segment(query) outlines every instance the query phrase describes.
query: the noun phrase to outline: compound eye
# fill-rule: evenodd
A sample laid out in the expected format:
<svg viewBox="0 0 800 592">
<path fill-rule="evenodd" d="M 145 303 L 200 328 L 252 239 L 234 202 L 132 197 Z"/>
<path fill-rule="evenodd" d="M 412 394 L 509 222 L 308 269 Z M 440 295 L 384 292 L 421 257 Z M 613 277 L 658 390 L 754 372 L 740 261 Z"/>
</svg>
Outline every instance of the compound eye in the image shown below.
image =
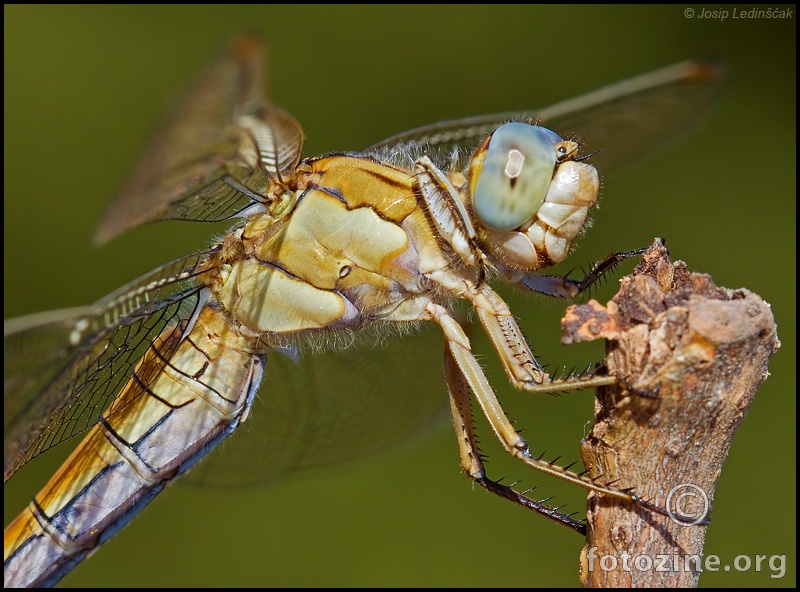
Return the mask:
<svg viewBox="0 0 800 592">
<path fill-rule="evenodd" d="M 483 154 L 479 151 L 474 158 L 470 182 L 472 204 L 475 212 L 481 223 L 491 230 L 506 231 L 518 228 L 533 218 L 544 201 L 559 157 L 556 145 L 564 141 L 557 134 L 545 128 L 522 123 L 508 123 L 499 127 L 490 138 Z M 482 166 L 475 163 L 483 158 Z"/>
</svg>

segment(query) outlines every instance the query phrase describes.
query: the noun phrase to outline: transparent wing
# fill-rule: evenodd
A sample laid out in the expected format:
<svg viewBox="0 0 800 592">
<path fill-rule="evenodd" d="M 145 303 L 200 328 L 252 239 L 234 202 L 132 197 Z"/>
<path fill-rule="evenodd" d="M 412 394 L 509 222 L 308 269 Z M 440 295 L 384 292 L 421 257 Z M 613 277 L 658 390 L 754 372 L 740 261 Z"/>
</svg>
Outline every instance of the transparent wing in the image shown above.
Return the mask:
<svg viewBox="0 0 800 592">
<path fill-rule="evenodd" d="M 206 460 L 190 473 L 189 481 L 222 485 L 264 483 L 289 472 L 336 463 L 366 455 L 419 434 L 441 423 L 447 416 L 447 397 L 438 353 L 443 349 L 442 338 L 434 326 L 407 334 L 336 335 L 336 349 L 319 354 L 273 351 L 269 355 L 264 381 L 249 419 Z M 196 277 L 209 269 L 209 250 L 165 265 L 91 306 L 37 314 L 4 322 L 4 483 L 25 464 L 47 450 L 92 427 L 130 377 L 147 348 L 169 326 L 188 321 L 203 299 Z M 161 356 L 167 360 L 173 352 L 160 345 Z"/>
<path fill-rule="evenodd" d="M 188 475 L 188 482 L 226 486 L 264 483 L 291 472 L 342 462 L 375 453 L 380 449 L 405 441 L 443 423 L 448 416 L 446 390 L 438 354 L 443 348 L 441 335 L 433 325 L 407 335 L 360 336 L 355 345 L 314 355 L 309 353 L 299 357 L 292 352 L 271 351 L 260 393 L 247 421 Z M 93 426 L 125 383 L 152 341 L 168 326 L 188 320 L 200 303 L 200 290 L 190 279 L 205 266 L 190 259 L 174 262 L 172 274 L 162 268 L 93 306 L 39 314 L 5 323 L 4 482 L 35 456 Z M 141 297 L 160 297 L 160 301 L 130 309 L 134 291 Z M 155 282 L 160 286 L 145 293 L 138 288 Z M 121 314 L 115 326 L 105 327 L 106 320 Z M 76 342 L 75 327 L 86 327 Z M 172 354 L 161 345 L 161 354 L 166 360 Z"/>
<path fill-rule="evenodd" d="M 180 99 L 165 120 L 130 179 L 109 206 L 96 232 L 95 241 L 102 243 L 127 230 L 148 222 L 169 219 L 215 222 L 235 216 L 255 203 L 264 203 L 270 180 L 284 181 L 291 178 L 301 157 L 304 138 L 300 124 L 286 112 L 268 103 L 265 97 L 263 70 L 263 49 L 259 40 L 252 36 L 242 36 L 235 39 L 229 52 L 210 66 Z"/>
<path fill-rule="evenodd" d="M 380 340 L 369 339 L 343 350 L 329 351 L 319 355 L 308 354 L 298 360 L 274 350 L 268 358 L 264 380 L 248 419 L 205 460 L 190 472 L 186 480 L 195 483 L 219 485 L 245 485 L 267 482 L 287 473 L 337 463 L 371 454 L 385 447 L 403 442 L 443 423 L 449 417 L 447 392 L 441 365 L 442 339 L 437 327 L 430 326 L 412 334 L 388 336 Z"/>
<path fill-rule="evenodd" d="M 470 153 L 498 126 L 512 120 L 534 120 L 567 138 L 580 140 L 583 154 L 599 151 L 591 160 L 605 173 L 639 157 L 687 128 L 694 121 L 705 113 L 718 94 L 722 78 L 722 68 L 715 63 L 687 61 L 610 85 L 584 95 L 535 111 L 509 112 L 444 122 L 426 126 L 388 138 L 366 149 L 363 154 L 376 155 L 385 154 L 387 150 L 405 145 L 426 145 L 448 153 L 456 146 Z"/>
<path fill-rule="evenodd" d="M 136 364 L 152 341 L 167 326 L 190 318 L 202 297 L 195 277 L 208 269 L 208 251 L 171 262 L 126 286 L 92 306 L 38 314 L 4 322 L 4 483 L 22 466 L 44 451 L 93 426 L 130 376 Z"/>
</svg>

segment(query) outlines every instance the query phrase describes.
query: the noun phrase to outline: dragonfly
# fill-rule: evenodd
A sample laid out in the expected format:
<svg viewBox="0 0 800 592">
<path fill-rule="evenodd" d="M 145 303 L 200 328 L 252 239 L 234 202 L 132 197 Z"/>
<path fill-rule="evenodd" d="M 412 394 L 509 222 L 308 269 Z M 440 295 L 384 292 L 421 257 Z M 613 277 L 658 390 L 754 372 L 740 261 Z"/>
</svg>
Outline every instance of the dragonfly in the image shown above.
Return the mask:
<svg viewBox="0 0 800 592">
<path fill-rule="evenodd" d="M 304 132 L 297 120 L 265 98 L 262 44 L 254 35 L 236 37 L 228 52 L 207 68 L 176 105 L 134 173 L 107 210 L 95 236 L 101 244 L 137 226 L 162 220 L 232 221 L 233 227 L 209 248 L 165 264 L 89 306 L 35 314 L 4 322 L 4 483 L 36 456 L 82 433 L 85 438 L 41 491 L 5 530 L 4 583 L 9 587 L 53 585 L 131 520 L 162 489 L 205 458 L 186 478 L 201 482 L 245 483 L 270 480 L 287 472 L 348 459 L 424 428 L 449 404 L 461 466 L 468 476 L 487 490 L 580 533 L 584 523 L 487 476 L 477 445 L 471 401 L 475 400 L 504 449 L 524 465 L 594 491 L 659 511 L 634 493 L 597 482 L 536 456 L 507 418 L 471 348 L 471 328 L 458 314 L 457 303 L 468 302 L 514 387 L 525 393 L 549 393 L 614 384 L 616 378 L 593 372 L 553 379 L 535 359 L 509 307 L 491 286 L 495 281 L 558 298 L 575 298 L 629 252 L 608 256 L 581 281 L 539 273 L 566 258 L 585 227 L 599 190 L 599 173 L 622 165 L 694 121 L 716 94 L 720 69 L 706 62 L 685 62 L 615 84 L 542 110 L 494 114 L 433 124 L 388 138 L 362 151 L 303 157 Z M 408 369 L 429 353 L 430 344 L 411 334 L 424 324 L 437 326 L 444 338 L 444 394 L 438 385 L 414 385 Z M 401 335 L 366 381 L 353 382 L 373 350 L 393 334 Z M 231 444 L 209 453 L 241 426 Z M 321 356 L 297 361 L 305 349 Z M 390 396 L 403 383 L 409 396 Z M 265 451 L 257 462 L 246 451 Z M 267 406 L 251 413 L 258 398 Z"/>
</svg>

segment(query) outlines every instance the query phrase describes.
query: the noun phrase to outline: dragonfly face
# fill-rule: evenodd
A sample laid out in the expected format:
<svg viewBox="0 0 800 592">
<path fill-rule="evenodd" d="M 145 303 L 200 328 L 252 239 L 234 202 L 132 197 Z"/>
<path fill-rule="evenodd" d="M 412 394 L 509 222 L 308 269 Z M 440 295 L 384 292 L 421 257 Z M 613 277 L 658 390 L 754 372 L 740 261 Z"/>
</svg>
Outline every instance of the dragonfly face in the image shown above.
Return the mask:
<svg viewBox="0 0 800 592">
<path fill-rule="evenodd" d="M 88 434 L 67 462 L 5 532 L 5 585 L 46 585 L 54 583 L 126 523 L 147 502 L 249 418 L 266 363 L 292 366 L 288 353 L 304 342 L 349 342 L 363 329 L 429 321 L 440 326 L 445 338 L 445 374 L 462 467 L 478 484 L 580 532 L 582 524 L 489 479 L 477 450 L 469 398 L 473 394 L 505 449 L 525 464 L 583 486 L 632 501 L 630 494 L 599 486 L 531 455 L 525 442 L 507 420 L 471 350 L 469 337 L 453 312 L 452 300 L 469 300 L 515 387 L 532 393 L 565 389 L 566 382 L 551 382 L 530 351 L 508 307 L 487 282 L 487 276 L 553 296 L 574 296 L 583 285 L 571 280 L 538 276 L 536 272 L 564 259 L 596 199 L 599 185 L 596 169 L 582 159 L 578 144 L 530 121 L 568 122 L 590 139 L 604 138 L 632 101 L 681 106 L 690 119 L 700 98 L 712 95 L 714 70 L 703 64 L 682 64 L 585 96 L 580 101 L 515 118 L 502 114 L 433 125 L 396 136 L 359 153 L 302 159 L 303 132 L 298 122 L 262 97 L 260 49 L 255 38 L 238 38 L 229 54 L 211 66 L 191 90 L 106 215 L 97 235 L 101 242 L 144 222 L 168 219 L 213 221 L 236 218 L 233 229 L 207 250 L 164 265 L 91 306 L 28 317 L 5 322 L 5 427 L 4 481 L 40 453 L 84 430 Z M 333 443 L 319 425 L 331 419 L 275 413 L 268 421 L 306 426 L 292 447 L 282 440 L 248 476 L 253 481 L 355 455 L 363 447 Z M 381 410 L 394 424 L 374 441 L 391 440 L 426 423 L 437 409 L 420 401 L 407 418 Z M 610 154 L 609 163 L 641 148 L 639 133 L 652 145 L 659 135 L 649 121 L 646 134 L 634 122 L 640 110 L 630 113 L 629 144 Z M 282 397 L 278 365 L 262 389 L 261 398 Z M 327 401 L 330 393 L 318 385 L 292 395 Z M 677 126 L 676 111 L 662 111 L 664 136 Z M 612 377 L 583 377 L 571 386 L 610 384 Z M 269 439 L 273 427 L 253 426 L 247 437 Z M 352 350 L 343 350 L 330 359 L 348 360 Z"/>
</svg>

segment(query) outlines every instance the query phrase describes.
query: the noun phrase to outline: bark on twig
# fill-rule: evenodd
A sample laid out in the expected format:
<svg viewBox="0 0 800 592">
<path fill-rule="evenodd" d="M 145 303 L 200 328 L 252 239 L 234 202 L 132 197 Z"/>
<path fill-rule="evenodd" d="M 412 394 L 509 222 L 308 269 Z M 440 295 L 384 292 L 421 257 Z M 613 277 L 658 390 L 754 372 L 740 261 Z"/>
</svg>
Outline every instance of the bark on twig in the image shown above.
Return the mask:
<svg viewBox="0 0 800 592">
<path fill-rule="evenodd" d="M 760 384 L 766 379 L 768 361 L 780 345 L 770 305 L 745 289 L 732 290 L 716 287 L 708 275 L 689 273 L 684 262 L 671 263 L 663 245 L 657 240 L 631 275 L 622 279 L 620 291 L 605 308 L 595 301 L 569 309 L 563 321 L 564 342 L 606 338 L 608 371 L 626 385 L 598 389 L 595 410 L 595 427 L 583 442 L 581 454 L 589 475 L 604 483 L 616 481 L 615 487 L 629 489 L 644 500 L 675 515 L 674 519 L 635 505 L 590 492 L 587 507 L 588 528 L 586 545 L 581 554 L 581 581 L 584 587 L 696 587 L 701 567 L 692 557 L 701 558 L 707 527 L 702 520 L 713 504 L 715 486 L 734 436 Z M 687 526 L 679 521 L 697 519 L 701 523 Z"/>
</svg>

